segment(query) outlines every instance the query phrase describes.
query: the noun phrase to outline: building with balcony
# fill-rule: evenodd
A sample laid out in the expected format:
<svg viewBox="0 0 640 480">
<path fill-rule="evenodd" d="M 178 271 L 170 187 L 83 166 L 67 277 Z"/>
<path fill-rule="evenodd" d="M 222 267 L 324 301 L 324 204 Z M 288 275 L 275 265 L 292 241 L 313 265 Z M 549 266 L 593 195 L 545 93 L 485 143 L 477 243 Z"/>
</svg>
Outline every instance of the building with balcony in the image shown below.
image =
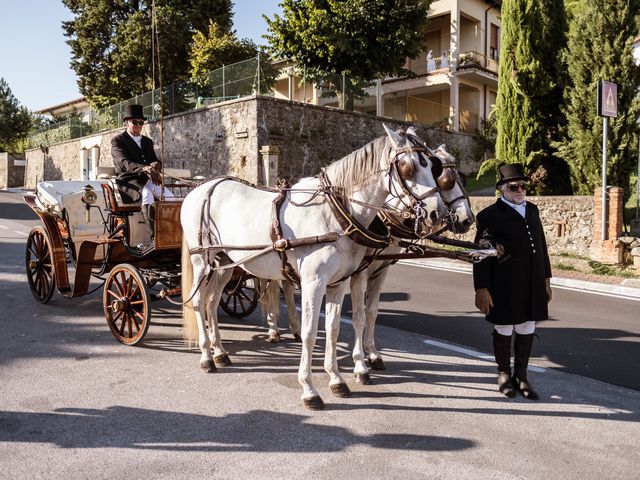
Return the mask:
<svg viewBox="0 0 640 480">
<path fill-rule="evenodd" d="M 480 128 L 481 120 L 487 118 L 496 101 L 497 93 L 501 25 L 500 16 L 501 0 L 434 0 L 431 4 L 429 14 L 429 25 L 426 35 L 427 48 L 417 58 L 407 59 L 406 67 L 415 74 L 414 78 L 384 78 L 367 89 L 368 97 L 354 105 L 354 110 L 394 119 L 420 123 L 458 132 L 474 133 Z M 340 103 L 336 97 L 326 98 L 303 79 L 298 69 L 295 74 L 292 68 L 285 68 L 274 89 L 276 97 L 320 105 L 338 107 Z"/>
</svg>

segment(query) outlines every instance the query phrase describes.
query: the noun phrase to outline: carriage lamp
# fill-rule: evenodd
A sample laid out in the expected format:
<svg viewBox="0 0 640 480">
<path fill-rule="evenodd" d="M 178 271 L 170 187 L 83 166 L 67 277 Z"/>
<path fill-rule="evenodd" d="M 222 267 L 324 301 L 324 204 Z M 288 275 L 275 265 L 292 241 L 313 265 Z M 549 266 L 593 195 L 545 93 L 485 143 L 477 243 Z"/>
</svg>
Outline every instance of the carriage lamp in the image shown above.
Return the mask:
<svg viewBox="0 0 640 480">
<path fill-rule="evenodd" d="M 90 221 L 90 209 L 91 205 L 94 205 L 97 201 L 97 195 L 92 186 L 87 184 L 84 188 L 83 186 L 84 192 L 81 199 L 83 203 L 85 203 L 86 214 L 85 215 L 85 220 L 88 224 Z"/>
</svg>

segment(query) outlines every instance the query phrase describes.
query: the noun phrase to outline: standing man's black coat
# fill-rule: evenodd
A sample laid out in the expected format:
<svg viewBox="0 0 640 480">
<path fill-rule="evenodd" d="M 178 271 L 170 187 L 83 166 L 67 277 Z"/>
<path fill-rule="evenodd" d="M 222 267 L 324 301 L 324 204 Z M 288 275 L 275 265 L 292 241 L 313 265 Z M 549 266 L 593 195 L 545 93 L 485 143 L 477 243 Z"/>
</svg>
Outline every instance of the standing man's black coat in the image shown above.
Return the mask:
<svg viewBox="0 0 640 480">
<path fill-rule="evenodd" d="M 492 257 L 473 265 L 474 289 L 488 288 L 494 304 L 486 318 L 489 322 L 500 325 L 513 325 L 531 321 L 543 320 L 548 318 L 546 279 L 551 277 L 551 269 L 545 237 L 537 206 L 529 202 L 526 203 L 526 219 L 500 198 L 495 203 L 478 213 L 476 243 L 485 244 L 489 241 L 493 246 L 502 245 L 505 253 L 499 259 Z"/>
<path fill-rule="evenodd" d="M 146 183 L 149 177 L 143 170 L 146 166 L 158 161 L 154 148 L 152 140 L 145 136 L 141 136 L 141 147 L 138 146 L 134 139 L 130 135 L 125 131 L 111 139 L 111 153 L 117 176 L 118 189 L 123 196 L 127 195 L 131 198 L 125 201 L 125 203 L 133 203 L 139 200 L 142 188 Z"/>
</svg>

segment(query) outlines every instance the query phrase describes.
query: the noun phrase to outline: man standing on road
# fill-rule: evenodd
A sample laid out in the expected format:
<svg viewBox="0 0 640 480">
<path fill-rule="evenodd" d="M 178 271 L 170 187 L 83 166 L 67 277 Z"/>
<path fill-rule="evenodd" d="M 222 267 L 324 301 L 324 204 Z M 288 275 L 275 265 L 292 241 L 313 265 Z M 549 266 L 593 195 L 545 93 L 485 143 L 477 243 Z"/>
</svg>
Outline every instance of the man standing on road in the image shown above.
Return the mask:
<svg viewBox="0 0 640 480">
<path fill-rule="evenodd" d="M 162 165 L 155 152 L 152 139 L 141 134 L 142 128 L 145 122 L 142 105 L 127 105 L 125 108 L 124 123 L 127 130 L 111 139 L 111 153 L 117 176 L 118 188 L 126 203 L 136 203 L 141 196 L 142 205 L 141 210 L 147 224 L 151 231 L 151 238 L 153 238 L 154 226 L 154 216 L 153 205 L 156 197 L 161 198 L 162 187 L 161 175 Z M 164 194 L 165 198 L 172 198 L 173 194 L 166 188 Z"/>
<path fill-rule="evenodd" d="M 495 325 L 493 333 L 493 348 L 498 371 L 498 391 L 511 398 L 515 396 L 515 388 L 531 401 L 540 398 L 527 379 L 527 369 L 532 347 L 536 321 L 548 319 L 547 303 L 553 298 L 550 286 L 551 270 L 544 233 L 537 206 L 525 200 L 527 178 L 521 164 L 507 164 L 498 168 L 496 188 L 500 190 L 501 196 L 495 203 L 478 213 L 476 243 L 495 246 L 498 251 L 498 257 L 490 258 L 473 265 L 474 288 L 476 292 L 475 305 L 486 316 L 486 320 Z M 514 375 L 511 371 L 511 341 L 514 330 Z"/>
</svg>

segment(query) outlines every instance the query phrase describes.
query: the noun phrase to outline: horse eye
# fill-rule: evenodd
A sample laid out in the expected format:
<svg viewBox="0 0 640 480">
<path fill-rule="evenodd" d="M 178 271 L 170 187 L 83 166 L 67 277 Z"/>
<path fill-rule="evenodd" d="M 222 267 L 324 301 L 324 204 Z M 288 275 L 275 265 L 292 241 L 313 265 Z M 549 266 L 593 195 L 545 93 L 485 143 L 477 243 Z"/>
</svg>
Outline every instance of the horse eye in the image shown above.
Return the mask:
<svg viewBox="0 0 640 480">
<path fill-rule="evenodd" d="M 428 167 L 428 161 L 424 155 L 420 155 L 419 158 L 419 162 L 422 167 Z"/>
</svg>

